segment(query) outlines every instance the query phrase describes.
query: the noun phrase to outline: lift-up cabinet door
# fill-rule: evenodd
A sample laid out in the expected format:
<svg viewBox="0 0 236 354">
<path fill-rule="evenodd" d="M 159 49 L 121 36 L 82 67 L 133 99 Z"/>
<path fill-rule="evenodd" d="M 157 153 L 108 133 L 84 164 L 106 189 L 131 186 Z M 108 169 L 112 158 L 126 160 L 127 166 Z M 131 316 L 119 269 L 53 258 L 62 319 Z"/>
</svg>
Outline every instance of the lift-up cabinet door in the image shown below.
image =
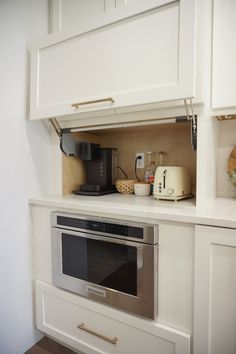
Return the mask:
<svg viewBox="0 0 236 354">
<path fill-rule="evenodd" d="M 150 103 L 181 99 L 187 97 L 194 97 L 194 14 L 195 0 L 180 0 L 176 1 L 164 0 L 142 0 L 115 9 L 94 17 L 88 21 L 81 21 L 77 28 L 52 34 L 34 44 L 31 50 L 31 119 L 43 118 L 84 112 L 101 110 L 111 113 L 114 108 L 124 107 Z M 83 104 L 76 107 L 72 104 L 88 101 L 96 101 L 88 104 Z"/>
</svg>

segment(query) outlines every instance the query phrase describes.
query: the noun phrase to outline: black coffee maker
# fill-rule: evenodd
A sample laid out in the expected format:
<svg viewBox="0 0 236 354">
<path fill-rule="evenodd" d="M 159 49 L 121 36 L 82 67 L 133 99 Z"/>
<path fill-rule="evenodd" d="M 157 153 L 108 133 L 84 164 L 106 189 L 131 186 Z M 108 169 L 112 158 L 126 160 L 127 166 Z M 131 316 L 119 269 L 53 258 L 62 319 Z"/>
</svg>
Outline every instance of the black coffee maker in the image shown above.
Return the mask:
<svg viewBox="0 0 236 354">
<path fill-rule="evenodd" d="M 111 148 L 101 148 L 99 144 L 92 143 L 88 142 L 83 142 L 76 140 L 70 132 L 65 129 L 61 132 L 60 141 L 60 148 L 63 153 L 67 156 L 79 157 L 84 162 L 86 178 L 86 184 L 81 185 L 79 190 L 73 191 L 74 194 L 85 195 L 90 195 L 95 196 L 108 194 L 117 192 L 115 186 L 112 181 L 116 172 L 116 153 L 117 149 Z"/>
<path fill-rule="evenodd" d="M 86 142 L 81 142 L 79 145 L 79 155 L 80 159 L 84 161 L 85 170 L 86 176 L 86 184 L 81 185 L 79 190 L 74 191 L 73 193 L 81 195 L 90 195 L 95 196 L 108 194 L 116 192 L 116 188 L 112 183 L 112 175 L 114 159 L 113 157 L 114 149 L 112 148 L 100 148 L 99 144 L 90 143 Z"/>
</svg>

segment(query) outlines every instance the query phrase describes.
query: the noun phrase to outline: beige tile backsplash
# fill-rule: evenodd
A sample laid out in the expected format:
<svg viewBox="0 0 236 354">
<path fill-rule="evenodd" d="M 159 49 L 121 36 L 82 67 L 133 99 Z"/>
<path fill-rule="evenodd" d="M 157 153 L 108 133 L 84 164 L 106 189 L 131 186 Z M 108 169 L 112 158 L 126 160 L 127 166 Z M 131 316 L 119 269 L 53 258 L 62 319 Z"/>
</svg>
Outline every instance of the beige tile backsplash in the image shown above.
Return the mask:
<svg viewBox="0 0 236 354">
<path fill-rule="evenodd" d="M 113 133 L 101 136 L 102 145 L 105 147 L 114 147 L 119 149 L 119 164 L 128 175 L 128 178 L 135 179 L 134 166 L 134 162 L 136 153 L 141 152 L 147 153 L 149 151 L 156 152 L 156 167 L 158 164 L 158 157 L 160 150 L 165 152 L 163 163 L 165 165 L 171 165 L 184 166 L 188 168 L 191 177 L 191 181 L 194 189 L 196 182 L 196 153 L 194 153 L 191 147 L 190 132 L 190 125 L 182 123 L 181 124 L 169 125 L 160 125 L 138 129 L 135 132 L 128 128 L 126 132 L 122 131 L 122 132 Z M 144 177 L 144 169 L 138 169 L 138 177 L 143 180 Z M 118 177 L 123 178 L 122 173 L 119 173 Z M 147 162 L 147 157 L 145 153 L 145 162 Z"/>
<path fill-rule="evenodd" d="M 178 124 L 171 124 L 150 126 L 131 128 L 123 128 L 104 131 L 100 131 L 91 134 L 81 133 L 77 133 L 78 139 L 101 143 L 101 147 L 113 147 L 118 149 L 119 153 L 119 164 L 127 174 L 130 179 L 135 178 L 134 169 L 134 161 L 137 152 L 146 152 L 151 151 L 156 153 L 156 167 L 158 163 L 158 154 L 160 150 L 165 152 L 163 164 L 170 165 L 184 166 L 188 168 L 190 175 L 193 193 L 195 191 L 196 181 L 196 153 L 192 151 L 190 132 L 190 123 L 180 123 Z M 71 193 L 73 189 L 78 188 L 85 178 L 84 174 L 83 163 L 77 158 L 63 157 L 63 194 Z M 144 169 L 137 169 L 140 180 L 144 178 Z M 119 171 L 118 178 L 124 178 L 123 174 Z"/>
</svg>

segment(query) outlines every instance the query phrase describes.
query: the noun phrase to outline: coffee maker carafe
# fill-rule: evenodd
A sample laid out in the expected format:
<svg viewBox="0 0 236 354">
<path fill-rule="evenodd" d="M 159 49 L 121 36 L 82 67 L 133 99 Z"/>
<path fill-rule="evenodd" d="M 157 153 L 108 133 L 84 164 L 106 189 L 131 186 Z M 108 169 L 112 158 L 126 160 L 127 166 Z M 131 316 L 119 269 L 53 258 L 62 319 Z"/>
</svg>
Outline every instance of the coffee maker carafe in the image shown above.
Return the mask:
<svg viewBox="0 0 236 354">
<path fill-rule="evenodd" d="M 86 176 L 86 183 L 81 185 L 79 190 L 74 191 L 75 194 L 84 195 L 90 195 L 95 196 L 108 194 L 116 192 L 115 184 L 113 184 L 114 180 L 114 174 L 116 171 L 116 159 L 117 153 L 116 149 L 110 148 L 100 148 L 99 144 L 90 143 L 86 142 L 81 142 L 79 145 L 79 155 L 80 159 L 84 161 L 85 172 Z"/>
</svg>

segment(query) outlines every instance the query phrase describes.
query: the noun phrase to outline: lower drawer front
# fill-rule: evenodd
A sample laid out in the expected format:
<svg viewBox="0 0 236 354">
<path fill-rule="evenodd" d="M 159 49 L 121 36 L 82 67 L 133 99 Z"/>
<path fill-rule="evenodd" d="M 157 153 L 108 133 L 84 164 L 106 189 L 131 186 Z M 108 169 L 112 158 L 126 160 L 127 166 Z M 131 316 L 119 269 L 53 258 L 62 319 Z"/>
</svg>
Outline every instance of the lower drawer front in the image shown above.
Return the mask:
<svg viewBox="0 0 236 354">
<path fill-rule="evenodd" d="M 67 293 L 56 288 L 48 286 L 43 287 L 40 285 L 36 287 L 37 297 L 37 322 L 39 329 L 78 350 L 91 354 L 99 353 L 140 354 L 174 354 L 180 353 L 176 348 L 176 342 L 162 338 L 156 334 L 147 332 L 108 317 L 87 308 L 80 306 L 75 302 L 81 298 L 70 293 L 65 297 Z M 188 348 L 188 342 L 185 337 L 185 345 L 181 346 L 182 354 L 189 353 Z"/>
</svg>

